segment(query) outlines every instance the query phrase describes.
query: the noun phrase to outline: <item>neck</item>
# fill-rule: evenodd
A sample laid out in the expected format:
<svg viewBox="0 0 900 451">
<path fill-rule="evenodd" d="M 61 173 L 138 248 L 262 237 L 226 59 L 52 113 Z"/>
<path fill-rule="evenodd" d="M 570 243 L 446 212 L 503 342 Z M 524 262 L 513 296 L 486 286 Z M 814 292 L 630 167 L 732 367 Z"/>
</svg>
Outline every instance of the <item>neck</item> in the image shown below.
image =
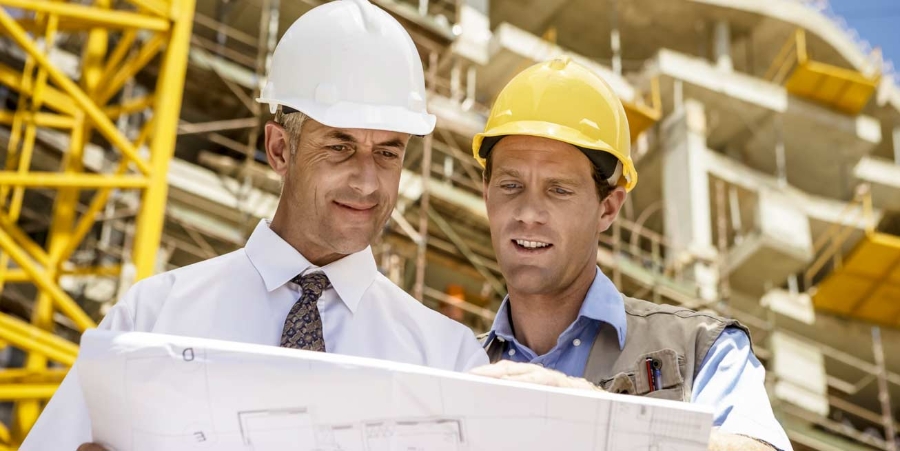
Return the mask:
<svg viewBox="0 0 900 451">
<path fill-rule="evenodd" d="M 555 293 L 521 293 L 509 287 L 509 304 L 514 332 L 516 340 L 531 349 L 538 355 L 543 355 L 549 352 L 557 343 L 559 336 L 575 321 L 596 274 L 596 268 L 592 266 L 582 272 L 570 285 Z"/>
<path fill-rule="evenodd" d="M 291 224 L 296 224 L 283 209 L 279 206 L 269 226 L 271 230 L 278 235 L 294 248 L 305 258 L 311 263 L 317 266 L 321 267 L 340 259 L 346 255 L 331 252 L 321 246 L 317 245 L 314 241 L 303 235 L 301 230 L 296 227 L 292 227 Z"/>
</svg>

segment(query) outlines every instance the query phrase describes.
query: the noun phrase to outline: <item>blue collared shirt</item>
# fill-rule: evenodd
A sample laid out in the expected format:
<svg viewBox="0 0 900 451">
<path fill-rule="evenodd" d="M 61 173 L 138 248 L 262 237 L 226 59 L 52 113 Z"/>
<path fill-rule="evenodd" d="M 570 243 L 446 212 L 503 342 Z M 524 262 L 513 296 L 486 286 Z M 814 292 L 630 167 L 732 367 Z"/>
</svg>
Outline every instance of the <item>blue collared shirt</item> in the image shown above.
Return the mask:
<svg viewBox="0 0 900 451">
<path fill-rule="evenodd" d="M 739 328 L 727 328 L 712 346 L 694 379 L 691 402 L 714 408 L 714 425 L 722 432 L 745 435 L 768 442 L 780 450 L 791 451 L 792 447 L 783 429 L 774 417 L 764 386 L 765 369 L 752 352 L 749 337 Z M 602 323 L 614 327 L 618 333 L 619 347 L 624 349 L 627 325 L 623 300 L 617 288 L 598 268 L 594 281 L 589 289 L 575 321 L 562 333 L 553 349 L 540 356 L 516 340 L 509 319 L 509 299 L 504 299 L 494 321 L 487 343 L 496 338 L 510 343 L 503 357 L 512 361 L 538 364 L 579 378 L 583 375 L 590 349 Z"/>
</svg>

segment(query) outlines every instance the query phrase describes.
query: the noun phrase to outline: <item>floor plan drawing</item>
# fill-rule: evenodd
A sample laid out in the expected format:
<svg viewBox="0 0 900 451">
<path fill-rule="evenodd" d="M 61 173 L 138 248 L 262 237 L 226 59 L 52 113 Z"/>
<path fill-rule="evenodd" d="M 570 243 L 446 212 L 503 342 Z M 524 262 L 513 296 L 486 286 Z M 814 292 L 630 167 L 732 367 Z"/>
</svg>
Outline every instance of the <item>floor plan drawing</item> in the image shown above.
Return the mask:
<svg viewBox="0 0 900 451">
<path fill-rule="evenodd" d="M 597 392 L 580 391 L 509 382 L 391 362 L 254 345 L 152 334 L 92 331 L 85 334 L 77 367 L 91 417 L 94 438 L 120 451 L 181 451 L 209 449 L 228 451 L 466 451 L 504 449 L 531 450 L 561 449 L 592 451 L 705 451 L 712 421 L 711 412 L 690 404 Z"/>
</svg>

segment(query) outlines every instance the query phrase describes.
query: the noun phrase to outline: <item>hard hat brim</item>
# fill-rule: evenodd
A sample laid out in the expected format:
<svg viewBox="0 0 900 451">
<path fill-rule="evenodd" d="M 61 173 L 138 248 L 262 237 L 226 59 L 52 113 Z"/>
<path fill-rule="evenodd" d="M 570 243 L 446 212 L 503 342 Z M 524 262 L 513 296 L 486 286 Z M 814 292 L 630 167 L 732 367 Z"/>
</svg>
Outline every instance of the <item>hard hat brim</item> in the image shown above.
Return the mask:
<svg viewBox="0 0 900 451">
<path fill-rule="evenodd" d="M 415 112 L 403 107 L 388 105 L 373 105 L 342 101 L 329 105 L 325 105 L 306 99 L 278 100 L 258 97 L 257 102 L 288 107 L 303 113 L 312 119 L 324 125 L 335 128 L 384 130 L 420 136 L 424 136 L 433 132 L 436 122 L 436 118 L 433 114 Z"/>
<path fill-rule="evenodd" d="M 514 121 L 491 129 L 482 133 L 476 134 L 473 140 L 473 154 L 476 160 L 484 168 L 488 154 L 491 149 L 484 146 L 485 138 L 491 138 L 515 135 L 540 137 L 568 143 L 580 149 L 593 162 L 604 168 L 605 164 L 599 165 L 597 159 L 591 157 L 588 151 L 600 151 L 611 155 L 623 164 L 625 171 L 629 176 L 626 182 L 626 189 L 630 191 L 637 182 L 636 177 L 629 159 L 606 142 L 589 138 L 582 133 L 572 128 L 553 123 L 542 121 Z"/>
</svg>

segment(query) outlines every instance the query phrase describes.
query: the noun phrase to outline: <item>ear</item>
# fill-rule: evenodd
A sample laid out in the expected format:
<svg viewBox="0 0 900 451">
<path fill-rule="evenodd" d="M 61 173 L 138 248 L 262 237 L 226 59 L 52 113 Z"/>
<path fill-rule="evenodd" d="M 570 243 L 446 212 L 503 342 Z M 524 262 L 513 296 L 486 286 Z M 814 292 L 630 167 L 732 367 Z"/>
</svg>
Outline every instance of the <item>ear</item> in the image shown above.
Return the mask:
<svg viewBox="0 0 900 451">
<path fill-rule="evenodd" d="M 485 203 L 487 206 L 488 198 L 488 182 L 487 180 L 483 178 L 483 183 L 482 196 Z"/>
<path fill-rule="evenodd" d="M 598 223 L 598 232 L 601 233 L 605 232 L 612 224 L 617 217 L 624 203 L 627 193 L 623 187 L 617 186 L 610 193 L 601 203 L 600 216 Z"/>
<path fill-rule="evenodd" d="M 282 177 L 286 174 L 289 166 L 290 152 L 290 136 L 282 126 L 272 121 L 268 121 L 265 126 L 265 146 L 268 163 L 277 174 Z"/>
</svg>

